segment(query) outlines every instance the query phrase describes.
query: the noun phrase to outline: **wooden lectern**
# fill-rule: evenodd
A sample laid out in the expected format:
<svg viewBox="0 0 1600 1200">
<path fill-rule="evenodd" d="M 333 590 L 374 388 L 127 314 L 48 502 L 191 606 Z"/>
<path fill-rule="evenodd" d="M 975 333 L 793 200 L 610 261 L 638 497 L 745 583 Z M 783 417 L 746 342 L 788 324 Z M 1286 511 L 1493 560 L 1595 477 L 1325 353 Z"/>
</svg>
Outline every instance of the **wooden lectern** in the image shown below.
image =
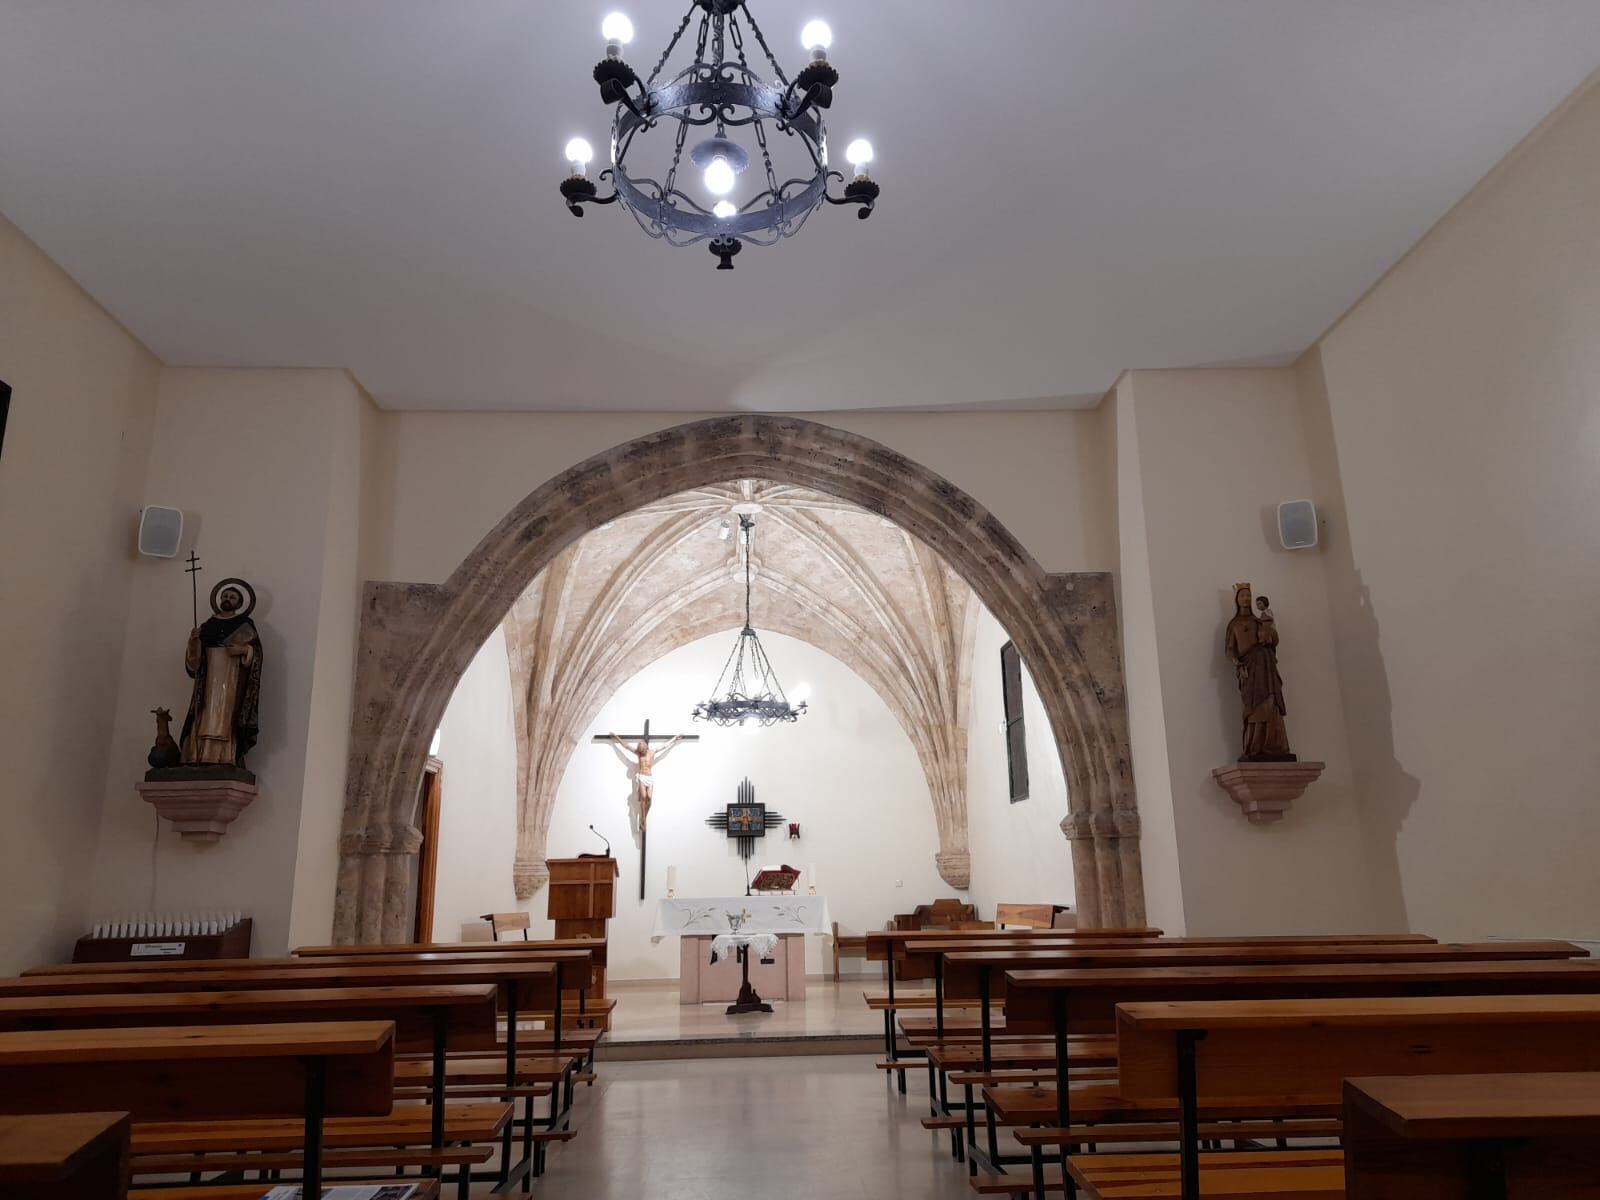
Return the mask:
<svg viewBox="0 0 1600 1200">
<path fill-rule="evenodd" d="M 604 941 L 608 938 L 607 922 L 614 915 L 616 880 L 620 871 L 616 860 L 609 856 L 589 856 L 567 859 L 548 858 L 547 917 L 553 921 L 556 939 L 592 937 Z M 596 964 L 593 976 L 593 995 L 603 998 L 605 994 L 605 968 Z"/>
<path fill-rule="evenodd" d="M 595 856 L 564 859 L 548 859 L 547 916 L 554 922 L 556 939 L 584 937 L 607 938 L 607 922 L 615 912 L 615 889 L 619 868 L 615 858 Z"/>
</svg>

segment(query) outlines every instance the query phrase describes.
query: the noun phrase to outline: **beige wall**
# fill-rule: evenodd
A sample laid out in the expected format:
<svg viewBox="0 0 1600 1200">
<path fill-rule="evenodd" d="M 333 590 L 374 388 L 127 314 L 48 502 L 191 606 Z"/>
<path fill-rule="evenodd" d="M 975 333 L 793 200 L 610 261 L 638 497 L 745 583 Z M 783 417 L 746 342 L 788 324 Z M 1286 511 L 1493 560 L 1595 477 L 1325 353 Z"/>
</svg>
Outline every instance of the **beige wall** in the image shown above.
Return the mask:
<svg viewBox="0 0 1600 1200">
<path fill-rule="evenodd" d="M 1142 532 L 1133 528 L 1123 548 L 1124 596 L 1129 598 L 1131 677 L 1137 779 L 1153 825 L 1169 791 L 1180 870 L 1184 926 L 1190 934 L 1355 931 L 1393 923 L 1394 915 L 1377 911 L 1367 880 L 1360 819 L 1354 803 L 1322 557 L 1279 549 L 1274 530 L 1276 502 L 1308 495 L 1312 484 L 1296 374 L 1287 369 L 1135 372 L 1123 379 L 1116 398 L 1121 422 L 1120 465 L 1137 473 L 1137 497 L 1127 494 L 1121 508 L 1125 528 L 1137 519 L 1133 500 L 1142 505 Z M 1280 653 L 1292 746 L 1302 758 L 1326 760 L 1328 770 L 1282 822 L 1251 826 L 1210 775 L 1239 755 L 1239 702 L 1234 673 L 1222 650 L 1222 629 L 1232 613 L 1231 584 L 1247 580 L 1272 600 L 1283 641 Z M 1136 557 L 1141 543 L 1148 557 L 1148 610 Z M 1153 894 L 1161 890 L 1160 856 L 1147 870 Z M 1159 849 L 1160 830 L 1152 827 L 1148 840 Z"/>
<path fill-rule="evenodd" d="M 136 560 L 134 546 L 138 507 L 162 499 L 141 489 L 160 367 L 151 355 L 10 224 L 0 217 L 0 377 L 15 389 L 0 465 L 0 751 L 8 775 L 0 794 L 0 875 L 5 881 L 0 909 L 0 973 L 66 953 L 84 925 L 131 581 L 156 560 Z"/>
<path fill-rule="evenodd" d="M 1330 584 L 1344 696 L 1375 881 L 1400 898 L 1412 926 L 1440 935 L 1593 936 L 1600 930 L 1600 876 L 1594 868 L 1600 813 L 1600 390 L 1600 87 L 1590 87 L 1479 187 L 1328 335 L 1302 366 L 1308 412 L 1330 435 L 1319 492 L 1330 519 Z M 1335 466 L 1343 493 L 1327 482 Z"/>
<path fill-rule="evenodd" d="M 1114 466 L 1118 538 L 1117 597 L 1129 714 L 1131 756 L 1141 823 L 1141 855 L 1144 879 L 1147 923 L 1178 937 L 1186 932 L 1181 869 L 1158 656 L 1150 558 L 1146 545 L 1144 497 L 1131 380 L 1125 375 L 1101 403 L 1105 459 Z"/>
<path fill-rule="evenodd" d="M 394 485 L 383 578 L 411 582 L 442 582 L 505 514 L 543 482 L 587 457 L 631 439 L 693 418 L 653 414 L 489 414 L 397 413 L 384 418 L 391 427 Z M 1116 536 L 1104 497 L 1108 479 L 1098 462 L 1098 422 L 1095 413 L 1043 412 L 990 414 L 823 414 L 820 421 L 883 442 L 953 481 L 991 510 L 1049 571 L 1111 569 Z"/>
<path fill-rule="evenodd" d="M 333 862 L 323 831 L 336 830 L 342 795 L 353 654 L 359 533 L 351 530 L 359 505 L 361 407 L 369 403 L 347 374 L 337 371 L 164 370 L 145 492 L 185 511 L 203 563 L 202 607 L 208 585 L 230 574 L 250 580 L 259 593 L 255 617 L 264 651 L 260 742 L 250 757 L 262 794 L 215 846 L 184 844 L 134 793 L 153 730 L 148 710 L 160 703 L 182 714 L 190 689 L 181 659 L 190 620 L 190 584 L 178 562 L 139 570 L 132 587 L 108 765 L 102 777 L 103 815 L 91 897 L 95 911 L 237 907 L 256 916 L 256 953 L 279 953 L 288 944 L 292 902 L 298 883 L 310 898 L 331 896 L 331 878 L 310 878 Z M 296 925 L 307 933 L 326 928 L 327 914 L 303 908 Z M 303 806 L 319 836 L 307 837 L 305 874 L 298 877 Z"/>
</svg>

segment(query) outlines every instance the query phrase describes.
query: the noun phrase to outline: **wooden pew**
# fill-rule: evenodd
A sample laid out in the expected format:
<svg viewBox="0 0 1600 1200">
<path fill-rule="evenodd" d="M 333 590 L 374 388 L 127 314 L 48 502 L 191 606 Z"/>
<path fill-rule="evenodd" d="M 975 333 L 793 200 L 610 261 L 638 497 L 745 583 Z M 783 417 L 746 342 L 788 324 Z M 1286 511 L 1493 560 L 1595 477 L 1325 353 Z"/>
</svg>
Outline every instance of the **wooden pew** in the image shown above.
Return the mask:
<svg viewBox="0 0 1600 1200">
<path fill-rule="evenodd" d="M 167 976 L 188 971 L 282 972 L 288 970 L 331 970 L 342 967 L 376 968 L 386 966 L 429 964 L 453 967 L 546 962 L 558 967 L 557 984 L 563 996 L 563 1013 L 581 1023 L 592 1013 L 609 1015 L 611 1005 L 601 1001 L 591 1005 L 587 998 L 595 979 L 603 977 L 603 967 L 595 962 L 596 947 L 605 946 L 599 942 L 577 945 L 570 941 L 553 950 L 534 943 L 520 955 L 497 954 L 493 943 L 484 943 L 485 953 L 441 955 L 429 952 L 411 953 L 393 951 L 389 953 L 301 958 L 209 960 L 104 964 L 53 964 L 30 968 L 23 973 L 24 979 L 45 976 L 77 976 L 110 972 Z M 576 1006 L 566 995 L 571 978 L 578 979 Z M 523 1017 L 542 1016 L 549 1003 L 542 1008 L 520 1008 Z"/>
<path fill-rule="evenodd" d="M 1533 994 L 1600 994 L 1600 960 L 1573 961 L 1285 964 L 1169 968 L 1157 971 L 1141 967 L 1008 971 L 1005 1010 L 1008 1027 L 1022 1034 L 1050 1037 L 1056 1052 L 1052 1077 L 1056 1079 L 1073 1060 L 1069 1038 L 1115 1033 L 1117 1004 L 1204 999 L 1237 1000 Z M 1083 1132 L 1083 1123 L 1099 1112 L 1073 1113 L 1078 1093 L 1064 1092 L 1057 1086 L 985 1088 L 983 1095 L 991 1159 L 1000 1166 L 995 1125 L 1050 1125 L 1017 1133 L 1018 1140 L 1030 1148 L 1037 1171 L 1042 1146 L 1070 1146 L 1094 1139 Z"/>
<path fill-rule="evenodd" d="M 126 1113 L 88 1112 L 0 1117 L 0 1195 L 10 1200 L 120 1200 L 127 1195 L 130 1116 Z"/>
<path fill-rule="evenodd" d="M 1468 1200 L 1472 1197 L 1522 1195 L 1558 1200 L 1600 1197 L 1600 1074 L 1507 1074 L 1361 1078 L 1345 1080 L 1343 1098 L 1346 1196 L 1353 1200 Z"/>
<path fill-rule="evenodd" d="M 1571 943 L 1555 941 L 1430 944 L 1298 944 L 1207 946 L 1160 944 L 1144 948 L 1053 948 L 1046 950 L 1027 948 L 973 951 L 958 944 L 930 944 L 928 951 L 936 956 L 935 987 L 941 997 L 977 999 L 984 1043 L 991 1041 L 989 1004 L 1005 995 L 1005 971 L 1039 968 L 1230 966 L 1284 963 L 1322 964 L 1344 962 L 1383 963 L 1563 960 L 1588 957 L 1587 951 Z"/>
<path fill-rule="evenodd" d="M 502 1063 L 506 1099 L 523 1098 L 523 1160 L 511 1166 L 512 1130 L 507 1123 L 500 1134 L 502 1152 L 501 1169 L 513 1175 L 542 1168 L 544 1144 L 561 1136 L 573 1099 L 570 1077 L 578 1059 L 593 1052 L 592 1040 L 584 1039 L 587 1050 L 568 1045 L 564 1053 L 562 1030 L 554 1025 L 548 1042 L 534 1047 L 549 1052 L 529 1061 L 520 1050 L 517 1013 L 556 1005 L 563 962 L 582 968 L 588 951 L 559 951 L 556 961 L 495 960 L 490 962 L 413 963 L 363 960 L 350 967 L 324 960 L 290 960 L 292 966 L 261 960 L 215 960 L 206 971 L 187 966 L 171 972 L 152 970 L 96 974 L 73 971 L 0 980 L 0 998 L 34 999 L 53 994 L 228 992 L 277 990 L 403 988 L 421 979 L 499 989 L 500 1001 L 507 1015 L 506 1036 L 502 1050 L 493 1022 L 451 1042 L 444 1027 L 430 1027 L 430 1038 L 419 1046 L 408 1039 L 404 1049 L 426 1051 L 431 1057 L 431 1089 L 438 1096 L 448 1092 L 449 1067 L 444 1056 L 452 1050 L 497 1054 Z M 534 1131 L 533 1093 L 554 1065 L 567 1083 L 552 1088 L 550 1109 L 541 1132 Z M 441 1103 L 434 1106 L 432 1150 L 442 1153 L 443 1123 L 451 1115 Z"/>
<path fill-rule="evenodd" d="M 0 1114 L 80 1112 L 97 1104 L 128 1112 L 134 1119 L 294 1117 L 300 1119 L 307 1193 L 314 1196 L 320 1183 L 323 1127 L 326 1116 L 384 1116 L 393 1109 L 393 1024 L 388 1022 L 326 1022 L 235 1026 L 0 1032 Z"/>
<path fill-rule="evenodd" d="M 588 991 L 593 998 L 605 999 L 605 975 L 608 964 L 608 943 L 606 938 L 577 937 L 573 938 L 504 942 L 447 942 L 337 946 L 306 946 L 295 949 L 292 954 L 298 958 L 335 958 L 350 960 L 359 956 L 402 957 L 444 955 L 460 955 L 479 958 L 495 954 L 527 954 L 536 956 L 543 951 L 588 950 L 592 955 L 593 971 Z"/>
<path fill-rule="evenodd" d="M 1242 1159 L 1237 1152 L 1200 1153 L 1197 1126 L 1202 1110 L 1215 1111 L 1240 1103 L 1259 1108 L 1263 1098 L 1282 1097 L 1300 1113 L 1318 1105 L 1341 1113 L 1344 1078 L 1361 1075 L 1474 1074 L 1507 1070 L 1534 1072 L 1594 1071 L 1600 1068 L 1600 996 L 1513 996 L 1142 1003 L 1118 1006 L 1119 1096 L 1128 1104 L 1179 1105 L 1181 1150 L 1178 1155 L 1146 1155 L 1136 1163 L 1079 1155 L 1067 1160 L 1073 1179 L 1096 1195 L 1116 1196 L 1137 1183 L 1150 1196 L 1174 1195 L 1189 1200 L 1227 1188 L 1242 1170 L 1284 1195 L 1343 1197 L 1343 1156 L 1313 1167 L 1287 1159 Z"/>
<path fill-rule="evenodd" d="M 1049 930 L 964 933 L 929 931 L 887 931 L 869 934 L 869 958 L 889 959 L 928 955 L 925 964 L 935 984 L 936 1033 L 943 1037 L 944 991 L 937 959 L 940 954 L 963 947 L 973 950 L 1034 949 L 1088 950 L 1105 948 L 1172 947 L 1243 947 L 1424 945 L 1435 943 L 1428 935 L 1410 934 L 1309 935 L 1301 937 L 1283 935 L 1168 939 L 1159 937 L 1158 930 Z M 900 1093 L 906 1092 L 905 1069 L 898 1067 L 894 1027 L 898 1005 L 891 970 L 887 998 L 865 996 L 869 1005 L 884 1011 L 886 1062 L 879 1065 L 897 1074 Z"/>
</svg>

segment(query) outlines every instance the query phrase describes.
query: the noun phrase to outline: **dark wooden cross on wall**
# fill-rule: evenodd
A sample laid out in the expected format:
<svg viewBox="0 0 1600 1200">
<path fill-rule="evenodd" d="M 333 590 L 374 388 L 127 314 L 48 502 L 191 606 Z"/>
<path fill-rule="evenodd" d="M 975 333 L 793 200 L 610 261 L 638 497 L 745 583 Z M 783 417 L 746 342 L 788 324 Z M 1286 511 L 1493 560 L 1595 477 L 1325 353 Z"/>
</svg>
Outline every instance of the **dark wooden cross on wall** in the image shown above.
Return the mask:
<svg viewBox="0 0 1600 1200">
<path fill-rule="evenodd" d="M 615 745 L 614 739 L 625 743 L 629 749 L 640 743 L 649 744 L 657 742 L 696 742 L 700 740 L 698 735 L 668 735 L 651 733 L 650 722 L 647 718 L 643 724 L 644 732 L 640 734 L 619 734 L 595 735 L 592 740 L 595 744 Z M 654 783 L 652 778 L 649 795 L 641 797 L 639 899 L 645 899 L 648 812 L 649 802 L 653 799 Z"/>
</svg>

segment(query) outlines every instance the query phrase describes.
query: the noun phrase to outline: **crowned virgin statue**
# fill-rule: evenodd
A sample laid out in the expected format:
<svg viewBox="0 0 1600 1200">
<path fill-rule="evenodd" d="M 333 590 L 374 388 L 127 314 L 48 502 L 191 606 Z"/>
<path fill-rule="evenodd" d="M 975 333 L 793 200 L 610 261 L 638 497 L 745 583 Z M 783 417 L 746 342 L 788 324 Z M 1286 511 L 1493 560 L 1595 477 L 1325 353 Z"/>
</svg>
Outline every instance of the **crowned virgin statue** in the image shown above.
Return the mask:
<svg viewBox="0 0 1600 1200">
<path fill-rule="evenodd" d="M 183 766 L 244 769 L 245 757 L 257 741 L 262 658 L 262 645 L 250 615 L 255 605 L 255 591 L 243 580 L 230 578 L 217 583 L 210 595 L 211 616 L 190 633 L 185 654 L 185 668 L 194 681 L 191 700 L 180 738 Z"/>
</svg>

